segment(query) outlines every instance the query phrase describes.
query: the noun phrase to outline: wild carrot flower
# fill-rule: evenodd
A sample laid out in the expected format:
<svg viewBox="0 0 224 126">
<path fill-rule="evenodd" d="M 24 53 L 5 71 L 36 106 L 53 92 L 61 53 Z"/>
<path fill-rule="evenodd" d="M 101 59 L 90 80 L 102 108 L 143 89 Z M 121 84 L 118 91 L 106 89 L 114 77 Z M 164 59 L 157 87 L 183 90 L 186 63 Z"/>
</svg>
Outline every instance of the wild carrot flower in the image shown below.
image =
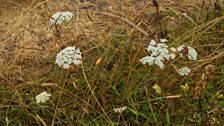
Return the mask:
<svg viewBox="0 0 224 126">
<path fill-rule="evenodd" d="M 185 66 L 186 67 L 182 67 L 182 68 L 178 70 L 178 73 L 182 76 L 186 75 L 187 76 L 190 74 L 191 70 L 191 69 Z"/>
<path fill-rule="evenodd" d="M 180 52 L 180 56 L 182 57 L 187 56 L 188 58 L 188 59 L 192 60 L 196 60 L 197 58 L 197 51 L 193 48 L 189 46 L 183 45 L 180 46 L 176 49 Z"/>
<path fill-rule="evenodd" d="M 158 66 L 159 68 L 163 69 L 165 65 L 164 65 L 163 61 L 166 60 L 174 59 L 176 57 L 175 53 L 171 53 L 168 48 L 168 45 L 164 43 L 168 41 L 165 39 L 160 39 L 160 42 L 158 43 L 157 44 L 155 40 L 151 40 L 151 41 L 148 46 L 147 49 L 150 54 L 150 56 L 142 57 L 144 58 L 140 59 L 140 63 L 141 61 L 143 65 L 144 64 L 148 63 L 150 65 L 154 65 L 154 64 Z"/>
<path fill-rule="evenodd" d="M 73 15 L 73 14 L 74 13 L 70 12 L 66 11 L 68 12 L 58 12 L 52 15 L 52 17 L 51 17 L 49 22 L 49 26 L 56 25 L 61 25 L 63 23 L 68 22 L 72 19 Z"/>
<path fill-rule="evenodd" d="M 140 58 L 140 63 L 141 61 L 143 65 L 144 64 L 148 63 L 149 65 L 153 65 L 154 63 L 155 57 L 149 56 L 147 56 L 145 57 L 141 59 Z"/>
<path fill-rule="evenodd" d="M 188 51 L 188 58 L 191 60 L 196 60 L 197 58 L 197 53 L 195 49 L 191 47 L 190 47 Z"/>
<path fill-rule="evenodd" d="M 44 103 L 48 100 L 50 99 L 51 94 L 50 94 L 45 91 L 41 93 L 36 96 L 36 102 L 39 103 Z"/>
<path fill-rule="evenodd" d="M 55 61 L 57 65 L 66 69 L 68 69 L 72 63 L 73 64 L 78 65 L 82 63 L 81 60 L 82 59 L 80 50 L 78 47 L 77 49 L 74 47 L 68 47 L 64 49 L 59 52 L 56 57 L 56 61 Z"/>
</svg>

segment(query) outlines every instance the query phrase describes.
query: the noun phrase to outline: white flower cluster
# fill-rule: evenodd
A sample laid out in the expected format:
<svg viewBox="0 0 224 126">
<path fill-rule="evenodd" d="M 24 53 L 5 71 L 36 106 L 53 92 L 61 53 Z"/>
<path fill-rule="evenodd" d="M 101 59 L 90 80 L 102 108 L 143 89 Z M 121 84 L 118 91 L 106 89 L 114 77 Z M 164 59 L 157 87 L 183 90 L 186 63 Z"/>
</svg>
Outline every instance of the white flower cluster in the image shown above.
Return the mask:
<svg viewBox="0 0 224 126">
<path fill-rule="evenodd" d="M 51 17 L 49 22 L 49 26 L 56 25 L 60 25 L 65 22 L 69 22 L 72 18 L 73 17 L 73 13 L 71 12 L 65 11 L 67 12 L 58 12 L 52 15 L 52 17 Z"/>
<path fill-rule="evenodd" d="M 36 96 L 36 102 L 39 103 L 44 103 L 48 100 L 50 99 L 51 94 L 50 94 L 45 91 L 41 93 Z"/>
<path fill-rule="evenodd" d="M 82 63 L 81 59 L 82 59 L 80 50 L 78 47 L 77 49 L 74 47 L 68 47 L 64 49 L 59 52 L 56 57 L 56 61 L 55 61 L 57 65 L 66 69 L 68 69 L 72 63 L 73 64 L 78 65 Z"/>
<path fill-rule="evenodd" d="M 176 58 L 176 55 L 178 55 L 181 57 L 186 57 L 190 60 L 197 60 L 197 55 L 198 55 L 196 50 L 195 49 L 191 47 L 186 45 L 182 45 L 176 48 L 174 47 L 168 48 L 168 45 L 164 43 L 168 42 L 167 41 L 166 39 L 160 39 L 160 42 L 157 43 L 155 40 L 151 40 L 150 44 L 149 44 L 147 49 L 150 54 L 149 56 L 146 56 L 139 60 L 143 64 L 155 65 L 154 64 L 158 66 L 162 69 L 163 69 L 165 65 L 164 65 L 163 61 L 166 60 L 171 60 Z M 190 68 L 186 67 L 182 67 L 182 68 L 178 70 L 178 72 L 181 76 L 188 75 L 190 74 L 191 70 Z"/>
<path fill-rule="evenodd" d="M 154 65 L 154 64 L 158 66 L 162 69 L 163 69 L 165 65 L 164 65 L 163 61 L 166 60 L 175 59 L 176 56 L 175 51 L 176 53 L 176 49 L 172 47 L 173 48 L 168 49 L 168 45 L 164 43 L 168 42 L 167 41 L 166 39 L 160 39 L 160 42 L 158 43 L 157 44 L 155 40 L 151 40 L 150 45 L 149 43 L 147 50 L 152 54 L 149 56 L 147 56 L 141 59 L 140 58 L 140 62 L 142 62 L 144 64 L 148 63 L 150 65 Z"/>
<path fill-rule="evenodd" d="M 180 56 L 183 57 L 184 57 L 185 54 L 188 58 L 188 59 L 192 60 L 196 60 L 197 58 L 197 53 L 195 49 L 189 46 L 183 45 L 180 46 L 176 49 L 180 52 Z"/>
<path fill-rule="evenodd" d="M 128 108 L 126 107 L 128 106 L 123 106 L 125 107 L 118 108 L 114 108 L 113 111 L 117 113 L 121 113 Z"/>
<path fill-rule="evenodd" d="M 182 76 L 186 75 L 187 76 L 190 74 L 191 70 L 191 69 L 185 66 L 185 67 L 180 68 L 178 71 L 178 73 Z"/>
</svg>

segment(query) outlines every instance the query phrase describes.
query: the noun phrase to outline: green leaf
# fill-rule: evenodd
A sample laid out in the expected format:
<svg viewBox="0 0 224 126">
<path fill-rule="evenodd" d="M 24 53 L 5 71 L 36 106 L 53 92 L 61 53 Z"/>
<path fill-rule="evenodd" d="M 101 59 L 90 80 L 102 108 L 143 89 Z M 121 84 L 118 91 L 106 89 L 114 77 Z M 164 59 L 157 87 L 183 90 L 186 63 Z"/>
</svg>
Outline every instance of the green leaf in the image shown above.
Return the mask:
<svg viewBox="0 0 224 126">
<path fill-rule="evenodd" d="M 98 122 L 95 120 L 94 121 L 94 126 L 100 126 Z"/>
<path fill-rule="evenodd" d="M 167 11 L 172 15 L 177 17 L 181 16 L 181 12 L 180 12 L 176 10 L 171 8 L 167 8 Z"/>
<path fill-rule="evenodd" d="M 110 86 L 113 92 L 114 93 L 118 95 L 120 94 L 116 87 L 117 86 L 110 85 L 112 86 Z"/>
<path fill-rule="evenodd" d="M 137 112 L 138 111 L 131 108 L 128 107 L 128 108 L 131 112 L 137 116 L 140 114 Z"/>
<path fill-rule="evenodd" d="M 139 112 L 138 114 L 142 117 L 146 119 L 148 119 L 148 117 L 143 113 Z"/>
<path fill-rule="evenodd" d="M 168 110 L 167 108 L 166 113 L 166 126 L 170 126 L 171 125 L 170 120 L 169 108 Z"/>
</svg>

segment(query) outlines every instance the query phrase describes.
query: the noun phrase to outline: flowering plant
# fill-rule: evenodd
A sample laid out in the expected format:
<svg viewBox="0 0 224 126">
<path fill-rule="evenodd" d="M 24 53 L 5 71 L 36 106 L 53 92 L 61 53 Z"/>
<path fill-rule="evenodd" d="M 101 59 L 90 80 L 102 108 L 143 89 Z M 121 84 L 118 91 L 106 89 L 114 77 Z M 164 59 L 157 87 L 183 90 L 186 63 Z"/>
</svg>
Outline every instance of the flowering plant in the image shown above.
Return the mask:
<svg viewBox="0 0 224 126">
<path fill-rule="evenodd" d="M 182 57 L 186 57 L 190 60 L 196 60 L 197 58 L 197 51 L 193 48 L 189 46 L 183 45 L 180 46 L 176 48 L 174 47 L 169 48 L 167 44 L 165 43 L 169 40 L 164 39 L 160 39 L 160 42 L 157 43 L 155 40 L 151 40 L 147 48 L 147 49 L 150 54 L 150 55 L 144 57 L 139 61 L 143 64 L 156 65 L 160 68 L 163 69 L 165 65 L 164 62 L 165 61 L 173 60 L 178 56 Z M 183 67 L 177 71 L 181 76 L 188 75 L 190 75 L 191 71 L 192 70 L 188 67 Z"/>
<path fill-rule="evenodd" d="M 158 42 L 157 44 L 155 40 L 151 40 L 150 45 L 149 43 L 147 50 L 152 54 L 149 56 L 143 57 L 143 58 L 139 60 L 144 64 L 148 63 L 150 65 L 154 65 L 154 64 L 158 66 L 159 66 L 159 68 L 163 69 L 165 65 L 164 65 L 163 61 L 166 60 L 170 60 L 175 58 L 176 57 L 175 53 L 175 49 L 174 51 L 173 48 L 168 49 L 168 45 L 164 43 L 168 41 L 165 39 L 161 39 L 159 43 Z"/>
<path fill-rule="evenodd" d="M 39 103 L 44 103 L 48 100 L 50 99 L 51 95 L 52 94 L 50 94 L 45 91 L 41 93 L 36 96 L 36 102 Z"/>
<path fill-rule="evenodd" d="M 80 49 L 75 47 L 68 47 L 62 50 L 57 54 L 55 63 L 59 65 L 57 66 L 60 66 L 66 69 L 68 69 L 72 63 L 73 64 L 78 65 L 82 63 L 81 58 L 82 60 Z"/>
</svg>

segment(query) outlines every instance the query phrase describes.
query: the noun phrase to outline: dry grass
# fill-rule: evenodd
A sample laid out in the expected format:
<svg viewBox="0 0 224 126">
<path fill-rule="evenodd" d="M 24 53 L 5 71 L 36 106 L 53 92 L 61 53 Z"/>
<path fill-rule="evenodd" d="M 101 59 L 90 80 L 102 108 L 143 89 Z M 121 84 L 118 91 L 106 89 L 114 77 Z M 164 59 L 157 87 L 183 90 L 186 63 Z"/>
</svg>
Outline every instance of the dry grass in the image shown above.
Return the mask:
<svg viewBox="0 0 224 126">
<path fill-rule="evenodd" d="M 120 125 L 223 125 L 224 123 L 222 119 L 224 106 L 223 97 L 219 97 L 223 94 L 224 74 L 223 58 L 224 54 L 224 36 L 223 31 L 224 27 L 223 23 L 224 21 L 223 10 L 218 10 L 214 6 L 214 1 L 207 1 L 203 4 L 202 0 L 198 1 L 190 0 L 159 0 L 159 16 L 156 9 L 150 1 L 142 0 L 84 0 L 76 1 L 66 0 L 44 1 L 38 0 L 28 1 L 2 0 L 0 4 L 0 96 L 1 103 L 0 108 L 0 125 Z M 145 47 L 150 39 L 154 39 L 158 40 L 161 36 L 162 31 L 164 36 L 169 39 L 169 45 L 174 46 L 178 46 L 184 44 L 194 47 L 199 53 L 199 60 L 193 62 L 185 61 L 184 62 L 176 61 L 168 64 L 165 70 L 144 66 L 139 63 L 139 59 L 146 54 Z M 83 67 L 73 67 L 69 70 L 64 70 L 55 65 L 55 55 L 66 46 L 75 46 L 80 47 L 83 52 Z M 195 83 L 200 80 L 201 76 L 204 72 L 204 67 L 209 64 L 213 64 L 216 68 L 216 74 L 214 80 L 210 82 L 208 88 L 198 100 L 193 99 Z M 48 29 L 48 22 L 51 14 L 60 11 L 68 11 L 74 12 L 73 20 L 68 24 L 54 28 Z M 44 90 L 52 93 L 52 98 L 50 102 L 43 105 L 44 106 L 35 104 L 35 95 Z M 193 68 L 194 77 L 179 77 L 173 69 L 188 64 Z M 128 111 L 120 115 L 113 112 L 112 109 L 120 106 L 129 106 Z M 155 83 L 159 84 L 162 89 L 162 94 L 156 94 L 152 87 Z M 187 83 L 191 86 L 187 92 L 183 92 L 179 86 Z M 220 1 L 221 8 L 223 8 L 224 2 Z M 100 58 L 102 61 L 95 64 Z"/>
</svg>

